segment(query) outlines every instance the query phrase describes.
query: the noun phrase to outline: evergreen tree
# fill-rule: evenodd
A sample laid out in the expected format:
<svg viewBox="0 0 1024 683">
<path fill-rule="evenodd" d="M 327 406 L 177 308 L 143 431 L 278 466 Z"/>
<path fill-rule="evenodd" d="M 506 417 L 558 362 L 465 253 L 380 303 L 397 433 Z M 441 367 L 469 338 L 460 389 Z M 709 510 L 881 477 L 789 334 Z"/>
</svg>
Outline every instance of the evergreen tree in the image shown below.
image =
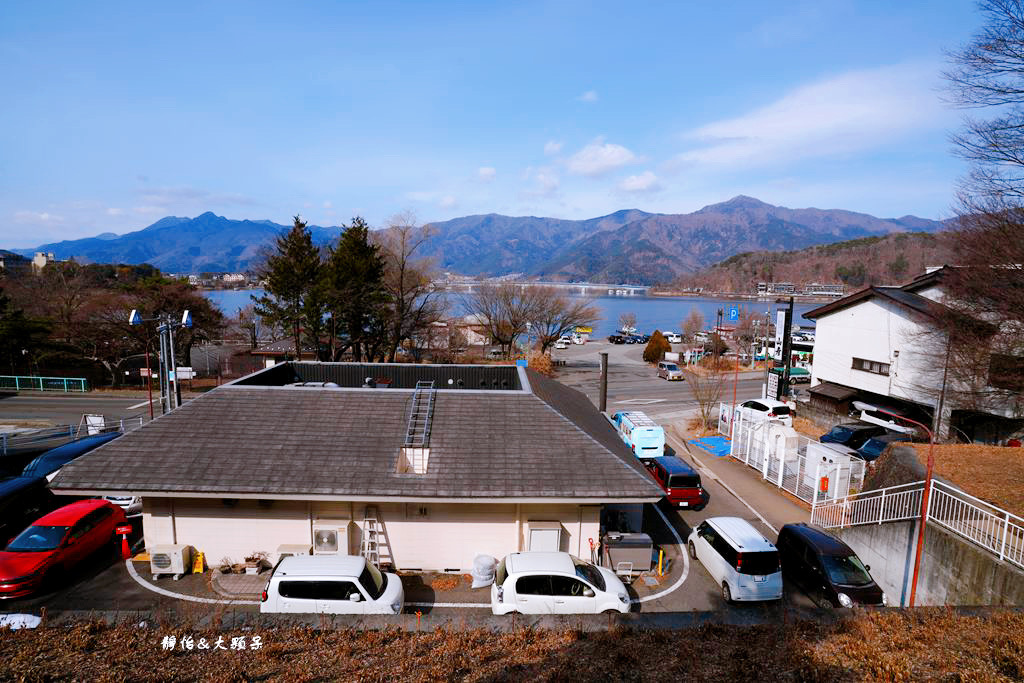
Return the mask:
<svg viewBox="0 0 1024 683">
<path fill-rule="evenodd" d="M 643 354 L 643 358 L 646 362 L 655 363 L 664 359 L 665 353 L 671 351 L 671 345 L 659 330 L 655 330 L 651 336 L 645 349 Z"/>
<path fill-rule="evenodd" d="M 318 249 L 313 245 L 311 234 L 299 216 L 295 216 L 292 230 L 276 239 L 276 252 L 269 255 L 261 273 L 266 280 L 265 295 L 259 298 L 253 297 L 257 313 L 268 322 L 290 333 L 294 341 L 296 358 L 300 358 L 303 334 L 314 349 L 319 349 L 319 335 L 322 331 L 324 307 L 321 286 L 322 264 Z"/>
<path fill-rule="evenodd" d="M 344 347 L 350 347 L 355 361 L 370 360 L 382 354 L 387 345 L 386 307 L 389 299 L 385 286 L 385 262 L 378 246 L 369 241 L 369 227 L 363 218 L 357 216 L 343 231 L 336 247 L 331 250 L 324 271 L 324 292 L 327 308 L 331 315 L 331 334 L 335 360 Z M 338 345 L 338 339 L 345 340 Z"/>
</svg>

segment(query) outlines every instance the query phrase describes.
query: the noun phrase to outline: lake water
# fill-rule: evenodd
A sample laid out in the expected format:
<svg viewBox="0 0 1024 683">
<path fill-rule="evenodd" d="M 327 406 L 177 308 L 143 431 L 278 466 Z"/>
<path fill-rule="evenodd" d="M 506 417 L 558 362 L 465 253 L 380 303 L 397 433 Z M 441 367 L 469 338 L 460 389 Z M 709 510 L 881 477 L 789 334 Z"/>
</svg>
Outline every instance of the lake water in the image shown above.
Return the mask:
<svg viewBox="0 0 1024 683">
<path fill-rule="evenodd" d="M 636 315 L 638 331 L 649 333 L 655 329 L 666 331 L 681 331 L 683 321 L 694 308 L 703 315 L 705 327 L 709 329 L 715 325 L 718 309 L 723 309 L 726 319 L 731 305 L 757 313 L 763 318 L 766 312 L 771 312 L 774 321 L 775 302 L 738 299 L 734 300 L 700 297 L 651 297 L 647 296 L 617 297 L 602 296 L 592 299 L 600 312 L 602 318 L 594 327 L 593 337 L 605 337 L 615 333 L 619 326 L 620 314 L 629 313 Z M 238 310 L 250 304 L 252 295 L 261 296 L 263 290 L 213 290 L 203 292 L 225 315 L 234 316 Z M 797 301 L 794 305 L 794 326 L 813 328 L 813 322 L 802 318 L 802 314 L 823 304 Z M 453 313 L 460 314 L 462 310 L 458 295 L 452 296 Z"/>
</svg>

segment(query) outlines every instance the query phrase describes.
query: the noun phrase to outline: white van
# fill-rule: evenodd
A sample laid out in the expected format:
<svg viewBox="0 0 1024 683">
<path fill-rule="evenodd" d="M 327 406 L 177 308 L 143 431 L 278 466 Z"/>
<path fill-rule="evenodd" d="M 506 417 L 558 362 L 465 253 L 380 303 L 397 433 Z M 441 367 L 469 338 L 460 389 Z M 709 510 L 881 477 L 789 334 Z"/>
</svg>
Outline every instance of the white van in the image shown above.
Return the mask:
<svg viewBox="0 0 1024 683">
<path fill-rule="evenodd" d="M 674 332 L 670 332 L 665 335 L 667 342 L 674 344 L 678 343 L 682 343 L 682 338 L 681 334 Z"/>
<path fill-rule="evenodd" d="M 716 517 L 705 520 L 693 530 L 688 540 L 688 550 L 691 558 L 699 560 L 721 589 L 725 602 L 742 601 L 778 600 L 782 598 L 783 585 L 779 557 L 776 547 L 744 519 L 732 517 Z"/>
<path fill-rule="evenodd" d="M 589 563 L 564 552 L 527 551 L 511 553 L 498 564 L 491 590 L 492 614 L 499 615 L 516 612 L 523 614 L 591 614 L 617 612 L 626 613 L 630 608 L 630 600 L 624 584 L 612 571 Z"/>
<path fill-rule="evenodd" d="M 260 613 L 397 614 L 401 612 L 404 600 L 404 590 L 399 577 L 395 574 L 383 573 L 361 556 L 335 555 L 302 555 L 284 557 L 276 566 L 263 592 L 260 607 Z"/>
</svg>

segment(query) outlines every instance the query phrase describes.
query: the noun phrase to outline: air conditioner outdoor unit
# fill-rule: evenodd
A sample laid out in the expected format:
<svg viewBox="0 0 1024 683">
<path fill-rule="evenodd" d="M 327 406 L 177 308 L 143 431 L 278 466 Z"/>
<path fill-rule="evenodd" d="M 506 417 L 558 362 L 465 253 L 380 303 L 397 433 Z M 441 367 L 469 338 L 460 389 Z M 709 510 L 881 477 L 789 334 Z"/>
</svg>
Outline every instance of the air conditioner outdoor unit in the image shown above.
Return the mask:
<svg viewBox="0 0 1024 683">
<path fill-rule="evenodd" d="M 313 555 L 330 554 L 348 554 L 349 545 L 348 532 L 349 520 L 338 520 L 332 521 L 318 520 L 313 523 Z"/>
<path fill-rule="evenodd" d="M 186 544 L 178 544 L 174 545 L 157 545 L 150 552 L 150 568 L 154 579 L 163 574 L 174 574 L 176 579 L 188 572 L 191 567 L 191 547 Z"/>
</svg>

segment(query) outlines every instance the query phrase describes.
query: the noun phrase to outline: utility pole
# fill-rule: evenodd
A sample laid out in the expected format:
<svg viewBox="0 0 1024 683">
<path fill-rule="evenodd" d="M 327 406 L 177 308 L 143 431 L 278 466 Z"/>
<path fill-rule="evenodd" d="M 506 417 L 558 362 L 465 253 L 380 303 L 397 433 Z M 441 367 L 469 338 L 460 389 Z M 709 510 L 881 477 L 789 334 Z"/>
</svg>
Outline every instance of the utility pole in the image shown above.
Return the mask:
<svg viewBox="0 0 1024 683">
<path fill-rule="evenodd" d="M 171 373 L 176 371 L 176 364 L 174 350 L 173 329 L 180 327 L 192 327 L 190 311 L 185 310 L 179 323 L 168 314 L 162 314 L 155 318 L 143 319 L 136 309 L 132 309 L 129 318 L 129 325 L 138 325 L 146 321 L 159 322 L 158 329 L 160 337 L 160 378 L 162 413 L 166 413 L 181 405 L 180 386 L 177 376 L 175 376 L 173 390 L 171 386 Z"/>
</svg>

